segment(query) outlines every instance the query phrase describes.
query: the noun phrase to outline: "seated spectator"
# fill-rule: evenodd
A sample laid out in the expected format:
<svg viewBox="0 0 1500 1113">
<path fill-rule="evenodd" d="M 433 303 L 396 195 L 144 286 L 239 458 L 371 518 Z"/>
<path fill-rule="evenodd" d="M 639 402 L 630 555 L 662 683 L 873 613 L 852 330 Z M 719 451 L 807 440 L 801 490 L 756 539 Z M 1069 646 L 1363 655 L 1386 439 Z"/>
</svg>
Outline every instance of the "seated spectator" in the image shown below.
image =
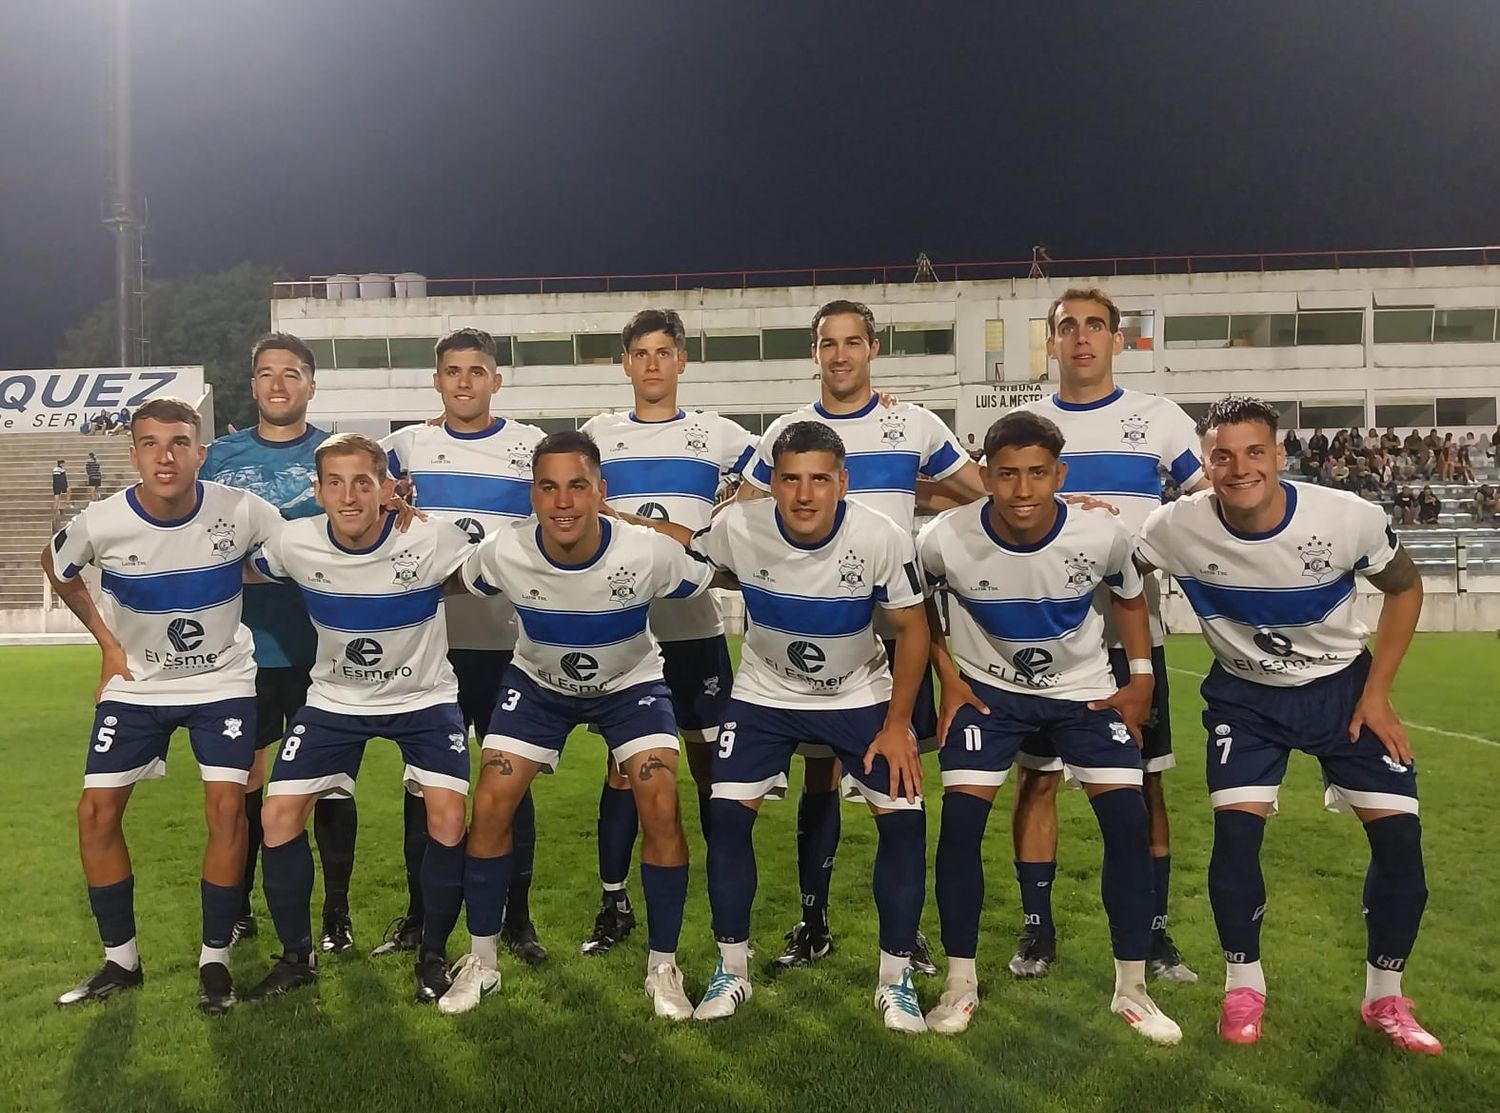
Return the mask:
<svg viewBox="0 0 1500 1113">
<path fill-rule="evenodd" d="M 1395 481 L 1399 483 L 1408 483 L 1415 477 L 1415 467 L 1412 458 L 1403 452 L 1399 452 L 1392 457 L 1392 468 Z"/>
<path fill-rule="evenodd" d="M 1417 452 L 1423 445 L 1423 441 L 1417 429 L 1413 429 L 1409 435 L 1405 438 L 1403 445 L 1404 450 L 1408 455 L 1415 456 Z"/>
<path fill-rule="evenodd" d="M 1409 526 L 1414 525 L 1417 500 L 1416 495 L 1410 487 L 1405 487 L 1400 489 L 1394 500 L 1394 514 L 1398 525 Z"/>
<path fill-rule="evenodd" d="M 1433 452 L 1422 442 L 1413 457 L 1413 462 L 1415 477 L 1425 480 L 1431 479 L 1436 472 L 1436 461 Z"/>
<path fill-rule="evenodd" d="M 1372 428 L 1365 434 L 1364 444 L 1367 450 L 1375 449 L 1381 447 L 1381 439 L 1376 429 Z"/>
<path fill-rule="evenodd" d="M 1435 428 L 1430 430 L 1429 434 L 1423 438 L 1423 444 L 1434 452 L 1441 446 L 1442 440 Z"/>
<path fill-rule="evenodd" d="M 1482 523 L 1491 520 L 1500 519 L 1500 488 L 1493 484 L 1486 483 L 1479 486 L 1476 492 L 1475 513 L 1475 520 Z"/>
<path fill-rule="evenodd" d="M 1329 453 L 1329 441 L 1320 428 L 1315 428 L 1314 432 L 1307 442 L 1307 453 L 1319 462 Z"/>
<path fill-rule="evenodd" d="M 1401 439 L 1399 435 L 1395 433 L 1393 427 L 1388 426 L 1387 430 L 1380 438 L 1380 444 L 1383 451 L 1389 454 L 1394 453 L 1400 449 L 1401 445 Z"/>
<path fill-rule="evenodd" d="M 1319 484 L 1330 487 L 1335 485 L 1333 476 L 1336 462 L 1334 457 L 1330 455 L 1324 457 L 1320 463 L 1317 478 Z"/>
<path fill-rule="evenodd" d="M 975 434 L 969 433 L 963 446 L 969 457 L 977 462 L 983 462 L 983 452 L 982 447 L 976 441 Z"/>
<path fill-rule="evenodd" d="M 1331 441 L 1328 450 L 1331 455 L 1342 458 L 1349 450 L 1347 431 L 1339 430 L 1334 436 Z"/>
<path fill-rule="evenodd" d="M 1452 482 L 1456 463 L 1455 453 L 1451 442 L 1445 442 L 1439 445 L 1435 453 L 1437 476 L 1440 482 Z"/>
<path fill-rule="evenodd" d="M 1351 469 L 1348 457 L 1330 458 L 1334 460 L 1330 475 L 1330 481 L 1332 486 L 1342 489 L 1348 489 L 1348 481 L 1351 474 Z"/>
<path fill-rule="evenodd" d="M 1490 444 L 1491 454 L 1496 464 L 1500 466 L 1500 425 L 1497 425 L 1495 432 L 1491 435 Z"/>
<path fill-rule="evenodd" d="M 1315 482 L 1319 481 L 1322 463 L 1319 459 L 1310 453 L 1300 457 L 1300 464 L 1301 474 L 1306 478 Z"/>
<path fill-rule="evenodd" d="M 1491 454 L 1492 441 L 1488 433 L 1480 433 L 1476 441 L 1475 450 L 1480 462 L 1480 466 L 1486 466 L 1487 461 Z"/>
<path fill-rule="evenodd" d="M 1283 441 L 1283 446 L 1288 459 L 1296 459 L 1302 455 L 1303 446 L 1294 429 L 1289 428 Z"/>
<path fill-rule="evenodd" d="M 1360 460 L 1350 474 L 1348 482 L 1348 490 L 1370 501 L 1378 501 L 1381 494 L 1380 484 L 1365 461 Z"/>
<path fill-rule="evenodd" d="M 1417 521 L 1420 526 L 1437 525 L 1441 508 L 1441 499 L 1428 485 L 1424 485 L 1418 498 L 1417 507 Z"/>
<path fill-rule="evenodd" d="M 1470 453 L 1470 446 L 1465 443 L 1458 447 L 1452 473 L 1454 480 L 1471 484 L 1477 481 Z"/>
<path fill-rule="evenodd" d="M 1350 429 L 1348 433 L 1348 444 L 1350 448 L 1357 452 L 1361 451 L 1365 448 L 1365 444 L 1363 436 L 1357 427 Z"/>
</svg>

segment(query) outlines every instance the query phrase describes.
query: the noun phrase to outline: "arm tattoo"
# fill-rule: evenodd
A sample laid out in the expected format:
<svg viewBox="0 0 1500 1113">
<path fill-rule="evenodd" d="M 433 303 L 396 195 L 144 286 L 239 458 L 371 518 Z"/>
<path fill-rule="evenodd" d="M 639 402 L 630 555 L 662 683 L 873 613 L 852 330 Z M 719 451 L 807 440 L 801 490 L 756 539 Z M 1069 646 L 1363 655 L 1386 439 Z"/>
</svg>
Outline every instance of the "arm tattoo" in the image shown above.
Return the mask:
<svg viewBox="0 0 1500 1113">
<path fill-rule="evenodd" d="M 1420 574 L 1415 567 L 1411 558 L 1404 548 L 1397 548 L 1394 557 L 1383 570 L 1368 577 L 1370 583 L 1387 595 L 1402 593 L 1420 584 Z"/>
<path fill-rule="evenodd" d="M 666 765 L 659 757 L 651 756 L 642 763 L 638 770 L 638 779 L 642 781 L 649 781 L 657 771 L 666 769 Z"/>
<path fill-rule="evenodd" d="M 492 757 L 486 758 L 482 764 L 485 768 L 495 768 L 500 776 L 510 776 L 513 772 L 512 762 L 503 754 L 497 753 Z"/>
</svg>

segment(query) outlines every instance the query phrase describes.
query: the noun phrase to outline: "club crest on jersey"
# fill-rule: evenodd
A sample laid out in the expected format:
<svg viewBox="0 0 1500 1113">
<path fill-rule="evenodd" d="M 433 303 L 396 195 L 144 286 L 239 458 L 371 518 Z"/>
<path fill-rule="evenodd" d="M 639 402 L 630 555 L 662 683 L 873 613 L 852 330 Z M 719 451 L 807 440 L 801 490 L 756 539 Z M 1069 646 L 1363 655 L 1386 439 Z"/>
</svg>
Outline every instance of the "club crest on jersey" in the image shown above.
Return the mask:
<svg viewBox="0 0 1500 1113">
<path fill-rule="evenodd" d="M 839 583 L 841 588 L 852 593 L 865 588 L 864 567 L 865 561 L 856 555 L 852 550 L 847 550 L 838 563 Z"/>
<path fill-rule="evenodd" d="M 530 446 L 517 444 L 511 447 L 508 454 L 507 466 L 518 475 L 524 475 L 530 471 L 532 462 L 532 452 Z"/>
<path fill-rule="evenodd" d="M 1092 588 L 1096 575 L 1096 567 L 1095 562 L 1086 557 L 1082 552 L 1064 561 L 1068 573 L 1067 580 L 1067 586 L 1072 590 L 1080 594 Z"/>
<path fill-rule="evenodd" d="M 702 454 L 707 452 L 709 447 L 709 432 L 700 425 L 694 424 L 689 426 L 684 430 L 685 440 L 685 446 L 687 450 L 696 454 Z"/>
<path fill-rule="evenodd" d="M 450 744 L 450 750 L 456 753 L 462 753 L 466 752 L 466 744 L 467 740 L 465 735 L 458 732 L 448 734 L 448 740 Z"/>
<path fill-rule="evenodd" d="M 1312 578 L 1321 583 L 1327 577 L 1334 574 L 1332 563 L 1332 545 L 1314 535 L 1306 542 L 1298 546 L 1298 551 L 1304 565 L 1303 576 Z"/>
<path fill-rule="evenodd" d="M 418 579 L 418 569 L 421 562 L 420 557 L 408 550 L 404 550 L 395 554 L 391 559 L 394 570 L 394 582 L 405 590 L 416 586 Z"/>
<path fill-rule="evenodd" d="M 232 740 L 238 740 L 242 735 L 242 720 L 238 718 L 225 718 L 224 725 L 223 736 Z"/>
<path fill-rule="evenodd" d="M 635 582 L 637 578 L 637 573 L 623 568 L 618 568 L 608 578 L 611 600 L 623 606 L 635 601 L 637 597 Z"/>
<path fill-rule="evenodd" d="M 223 519 L 219 519 L 206 528 L 214 553 L 222 560 L 226 559 L 232 555 L 235 547 L 235 524 Z"/>
<path fill-rule="evenodd" d="M 905 417 L 893 414 L 881 418 L 880 425 L 882 432 L 882 439 L 888 444 L 894 446 L 902 443 L 905 439 Z"/>
<path fill-rule="evenodd" d="M 1131 415 L 1121 419 L 1122 441 L 1134 451 L 1145 447 L 1149 428 L 1149 421 L 1137 415 Z"/>
</svg>

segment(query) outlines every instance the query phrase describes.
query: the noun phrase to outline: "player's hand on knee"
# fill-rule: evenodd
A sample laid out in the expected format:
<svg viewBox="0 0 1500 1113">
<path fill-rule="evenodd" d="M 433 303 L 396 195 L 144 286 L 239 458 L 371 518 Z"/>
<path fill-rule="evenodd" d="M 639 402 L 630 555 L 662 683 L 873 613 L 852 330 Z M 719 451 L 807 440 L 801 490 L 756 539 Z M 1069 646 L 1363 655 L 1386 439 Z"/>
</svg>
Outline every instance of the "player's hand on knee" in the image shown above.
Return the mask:
<svg viewBox="0 0 1500 1113">
<path fill-rule="evenodd" d="M 891 797 L 904 796 L 910 804 L 915 802 L 920 792 L 923 773 L 916 741 L 909 728 L 904 725 L 891 726 L 887 725 L 877 734 L 865 754 L 864 771 L 867 775 L 872 773 L 877 756 L 885 758 L 889 769 L 889 789 Z"/>
<path fill-rule="evenodd" d="M 1349 738 L 1351 743 L 1357 742 L 1362 730 L 1366 728 L 1375 734 L 1391 758 L 1402 764 L 1410 764 L 1413 759 L 1413 751 L 1407 734 L 1387 695 L 1366 689 L 1357 704 L 1349 728 Z"/>
<path fill-rule="evenodd" d="M 1139 749 L 1144 747 L 1142 728 L 1151 715 L 1154 680 L 1151 675 L 1132 675 L 1130 682 L 1105 700 L 1093 701 L 1087 705 L 1090 711 L 1114 710 L 1124 723 Z"/>
<path fill-rule="evenodd" d="M 988 716 L 990 712 L 989 708 L 977 697 L 970 686 L 956 675 L 944 681 L 941 692 L 937 738 L 939 749 L 945 745 L 947 735 L 959 710 L 966 706 L 974 708 L 983 715 Z"/>
</svg>

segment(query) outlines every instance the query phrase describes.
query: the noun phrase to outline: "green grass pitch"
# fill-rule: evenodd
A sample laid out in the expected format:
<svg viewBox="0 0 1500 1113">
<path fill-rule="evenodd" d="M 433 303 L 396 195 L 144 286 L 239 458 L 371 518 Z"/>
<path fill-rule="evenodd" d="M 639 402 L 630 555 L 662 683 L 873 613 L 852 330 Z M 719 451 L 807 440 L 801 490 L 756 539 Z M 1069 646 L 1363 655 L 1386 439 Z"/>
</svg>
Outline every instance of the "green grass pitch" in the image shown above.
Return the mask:
<svg viewBox="0 0 1500 1113">
<path fill-rule="evenodd" d="M 1495 952 L 1498 913 L 1494 792 L 1500 781 L 1500 643 L 1491 635 L 1421 635 L 1401 676 L 1397 705 L 1411 725 L 1421 771 L 1430 903 L 1406 987 L 1449 1053 L 1436 1061 L 1399 1055 L 1358 1023 L 1364 946 L 1359 900 L 1368 849 L 1354 820 L 1323 813 L 1315 763 L 1295 760 L 1263 856 L 1270 894 L 1264 941 L 1271 1002 L 1261 1046 L 1222 1046 L 1213 1034 L 1222 975 L 1204 883 L 1211 832 L 1195 680 L 1173 673 L 1173 716 L 1180 766 L 1168 775 L 1174 833 L 1173 934 L 1203 981 L 1194 987 L 1159 985 L 1155 997 L 1186 1031 L 1181 1048 L 1153 1049 L 1107 1013 L 1112 974 L 1097 887 L 1098 839 L 1082 793 L 1064 793 L 1057 907 L 1062 957 L 1047 982 L 1022 985 L 1004 973 L 1018 919 L 1006 808 L 991 820 L 980 956 L 983 1005 L 963 1038 L 887 1034 L 871 1008 L 876 937 L 869 882 L 874 827 L 862 809 L 848 807 L 831 905 L 838 950 L 819 967 L 771 979 L 764 970 L 797 912 L 793 805 L 768 805 L 758 826 L 761 884 L 755 912 L 756 995 L 738 1018 L 708 1027 L 655 1021 L 643 993 L 644 929 L 605 959 L 577 955 L 597 902 L 594 820 L 603 753 L 597 738 L 575 734 L 558 775 L 541 781 L 535 921 L 554 958 L 539 972 L 506 961 L 501 995 L 456 1021 L 410 1003 L 411 971 L 403 959 L 371 960 L 366 952 L 404 905 L 396 749 L 373 743 L 360 779 L 360 838 L 353 890 L 357 953 L 325 963 L 320 986 L 295 998 L 205 1019 L 195 1010 L 201 794 L 181 736 L 167 781 L 142 786 L 126 821 L 135 862 L 145 989 L 102 1006 L 61 1012 L 50 1002 L 100 961 L 77 858 L 73 820 L 98 655 L 85 647 L 0 649 L 7 709 L 0 737 L 0 808 L 6 833 L 0 883 L 0 1110 L 302 1111 L 631 1109 L 636 1110 L 1181 1110 L 1500 1111 L 1500 989 Z M 680 958 L 692 994 L 698 994 L 714 960 L 695 805 L 682 786 L 694 871 Z M 234 951 L 233 972 L 243 986 L 262 973 L 275 946 L 258 892 L 263 934 Z M 1174 668 L 1201 673 L 1209 657 L 1198 637 L 1175 637 L 1168 650 Z M 939 926 L 930 881 L 923 927 L 936 945 Z M 938 810 L 936 762 L 929 758 L 930 810 Z M 921 997 L 930 1008 L 941 985 L 925 981 Z M 929 820 L 929 863 L 938 824 Z"/>
</svg>

